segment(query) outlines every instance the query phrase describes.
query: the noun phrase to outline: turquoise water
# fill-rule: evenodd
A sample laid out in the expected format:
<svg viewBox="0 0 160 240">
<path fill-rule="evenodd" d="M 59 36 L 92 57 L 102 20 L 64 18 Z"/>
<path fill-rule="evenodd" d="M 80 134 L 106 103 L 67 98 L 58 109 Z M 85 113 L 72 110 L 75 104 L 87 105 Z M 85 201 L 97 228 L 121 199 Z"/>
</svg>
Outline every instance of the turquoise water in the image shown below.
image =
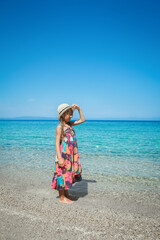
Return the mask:
<svg viewBox="0 0 160 240">
<path fill-rule="evenodd" d="M 159 181 L 160 173 L 160 122 L 142 121 L 86 121 L 85 123 L 75 126 L 74 127 L 76 133 L 80 158 L 82 166 L 83 174 L 92 175 L 99 175 L 109 177 L 120 177 L 141 178 L 155 181 Z M 56 128 L 58 121 L 38 121 L 0 121 L 0 155 L 1 171 L 21 170 L 22 171 L 27 169 L 36 170 L 43 172 L 48 172 L 53 171 L 56 152 L 55 150 Z"/>
</svg>

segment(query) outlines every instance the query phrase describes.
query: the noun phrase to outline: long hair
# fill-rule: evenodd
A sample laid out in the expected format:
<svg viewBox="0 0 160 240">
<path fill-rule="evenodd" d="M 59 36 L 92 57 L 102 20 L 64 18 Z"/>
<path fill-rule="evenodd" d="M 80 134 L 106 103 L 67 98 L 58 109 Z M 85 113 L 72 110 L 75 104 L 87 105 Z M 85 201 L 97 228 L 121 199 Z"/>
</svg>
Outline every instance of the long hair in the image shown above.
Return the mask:
<svg viewBox="0 0 160 240">
<path fill-rule="evenodd" d="M 61 127 L 61 136 L 63 136 L 64 132 L 64 119 L 65 117 L 69 112 L 71 109 L 73 115 L 73 110 L 71 108 L 69 109 L 62 114 L 59 120 L 59 123 Z"/>
</svg>

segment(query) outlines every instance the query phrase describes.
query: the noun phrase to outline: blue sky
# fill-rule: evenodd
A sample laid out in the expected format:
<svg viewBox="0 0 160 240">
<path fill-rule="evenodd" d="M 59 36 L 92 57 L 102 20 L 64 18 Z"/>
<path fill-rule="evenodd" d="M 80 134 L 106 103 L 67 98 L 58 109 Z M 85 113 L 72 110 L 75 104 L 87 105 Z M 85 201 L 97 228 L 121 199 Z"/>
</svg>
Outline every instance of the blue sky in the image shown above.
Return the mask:
<svg viewBox="0 0 160 240">
<path fill-rule="evenodd" d="M 6 0 L 0 2 L 0 29 L 1 29 L 0 48 L 0 118 L 6 117 L 35 116 L 57 118 L 57 108 L 61 103 L 78 104 L 82 109 L 86 119 L 151 119 L 155 120 L 160 119 L 160 20 L 159 14 L 160 8 L 160 2 L 154 0 L 150 1 L 134 0 L 91 1 L 75 0 L 56 1 L 52 0 L 38 1 L 34 0 L 12 1 Z M 76 110 L 73 117 L 78 118 L 79 116 Z"/>
</svg>

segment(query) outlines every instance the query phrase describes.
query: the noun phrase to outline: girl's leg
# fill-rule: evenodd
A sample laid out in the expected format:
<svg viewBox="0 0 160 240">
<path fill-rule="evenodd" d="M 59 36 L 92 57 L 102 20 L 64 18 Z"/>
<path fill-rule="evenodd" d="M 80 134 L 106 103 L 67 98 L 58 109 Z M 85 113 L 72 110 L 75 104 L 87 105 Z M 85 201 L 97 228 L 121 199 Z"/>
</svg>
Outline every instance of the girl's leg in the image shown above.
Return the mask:
<svg viewBox="0 0 160 240">
<path fill-rule="evenodd" d="M 59 195 L 60 199 L 59 200 L 60 202 L 69 203 L 75 203 L 66 197 L 65 196 L 65 191 L 67 190 L 59 190 Z"/>
<path fill-rule="evenodd" d="M 64 194 L 64 190 L 59 190 L 59 197 L 61 200 L 64 199 L 65 195 Z"/>
</svg>

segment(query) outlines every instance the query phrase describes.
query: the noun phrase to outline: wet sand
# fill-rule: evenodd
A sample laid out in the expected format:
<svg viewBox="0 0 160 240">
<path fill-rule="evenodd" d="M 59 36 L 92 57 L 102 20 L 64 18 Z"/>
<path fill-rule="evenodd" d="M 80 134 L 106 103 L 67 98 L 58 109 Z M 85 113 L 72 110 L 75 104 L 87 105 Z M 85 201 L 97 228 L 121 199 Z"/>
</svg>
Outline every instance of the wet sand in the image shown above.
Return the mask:
<svg viewBox="0 0 160 240">
<path fill-rule="evenodd" d="M 75 183 L 69 191 L 72 196 L 77 196 L 78 200 L 71 204 L 59 203 L 58 191 L 51 189 L 51 177 L 46 178 L 40 176 L 36 177 L 32 175 L 15 175 L 2 171 L 0 177 L 0 191 L 1 195 L 0 200 L 1 222 L 0 224 L 1 240 L 8 239 L 16 240 L 27 239 L 44 239 L 48 240 L 53 239 L 59 240 L 64 239 L 77 239 L 106 240 L 115 239 L 119 240 L 123 239 L 134 240 L 147 240 L 151 239 L 155 240 L 159 240 L 160 206 L 159 194 L 147 191 L 127 191 L 115 190 L 111 191 L 106 189 L 101 189 L 100 183 L 88 176 L 83 175 L 83 179 L 80 183 Z"/>
</svg>

